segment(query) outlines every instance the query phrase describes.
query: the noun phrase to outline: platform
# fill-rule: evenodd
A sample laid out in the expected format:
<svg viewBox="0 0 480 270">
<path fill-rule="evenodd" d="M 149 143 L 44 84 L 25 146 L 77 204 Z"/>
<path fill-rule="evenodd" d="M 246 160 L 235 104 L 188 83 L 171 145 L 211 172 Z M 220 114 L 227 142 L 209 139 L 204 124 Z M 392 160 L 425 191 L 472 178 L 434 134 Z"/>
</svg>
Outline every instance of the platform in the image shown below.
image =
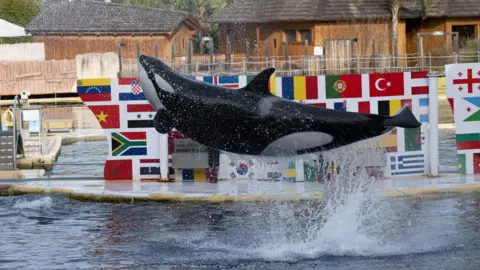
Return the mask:
<svg viewBox="0 0 480 270">
<path fill-rule="evenodd" d="M 170 183 L 148 182 L 106 182 L 100 179 L 86 179 L 80 180 L 59 178 L 47 180 L 30 180 L 21 182 L 4 180 L 0 183 L 0 194 L 5 195 L 36 193 L 57 193 L 64 194 L 76 199 L 96 201 L 121 201 L 125 202 L 138 201 L 199 201 L 222 202 L 245 201 L 285 200 L 315 199 L 322 196 L 326 185 L 314 182 L 295 182 L 297 183 L 249 180 L 233 181 L 221 181 L 215 184 L 204 182 L 174 182 Z M 432 178 L 428 177 L 420 177 L 412 178 L 379 180 L 375 182 L 374 190 L 378 195 L 391 197 L 406 196 L 422 197 L 429 196 L 452 195 L 474 192 L 480 192 L 480 176 L 445 175 L 445 176 Z"/>
</svg>

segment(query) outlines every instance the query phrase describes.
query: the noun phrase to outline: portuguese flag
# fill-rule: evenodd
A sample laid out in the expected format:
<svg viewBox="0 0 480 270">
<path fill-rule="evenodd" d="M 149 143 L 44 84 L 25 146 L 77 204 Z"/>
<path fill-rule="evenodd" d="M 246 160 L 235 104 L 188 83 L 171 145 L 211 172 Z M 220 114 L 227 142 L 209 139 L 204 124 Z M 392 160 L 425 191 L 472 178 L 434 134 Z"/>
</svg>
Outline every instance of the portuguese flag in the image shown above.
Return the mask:
<svg viewBox="0 0 480 270">
<path fill-rule="evenodd" d="M 327 75 L 326 78 L 326 99 L 341 98 L 358 98 L 362 97 L 362 79 L 361 74 L 348 74 L 346 75 L 333 76 Z"/>
</svg>

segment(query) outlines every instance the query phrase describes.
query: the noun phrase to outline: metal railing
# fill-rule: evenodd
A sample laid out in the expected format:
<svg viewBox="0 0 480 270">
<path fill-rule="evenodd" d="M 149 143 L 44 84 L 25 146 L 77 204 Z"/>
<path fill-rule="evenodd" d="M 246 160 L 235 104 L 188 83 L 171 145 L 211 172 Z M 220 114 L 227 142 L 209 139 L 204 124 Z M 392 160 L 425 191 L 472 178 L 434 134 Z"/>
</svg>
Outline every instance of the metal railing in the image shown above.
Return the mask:
<svg viewBox="0 0 480 270">
<path fill-rule="evenodd" d="M 369 73 L 402 72 L 424 70 L 439 72 L 443 72 L 446 64 L 474 62 L 480 62 L 480 51 L 462 52 L 458 54 L 442 55 L 433 55 L 431 54 L 420 56 L 415 53 L 402 55 L 395 57 L 391 55 L 381 55 L 365 56 L 355 55 L 351 58 L 330 58 L 327 56 L 315 56 L 311 55 L 282 57 L 247 57 L 240 55 L 234 55 L 230 57 L 230 61 L 226 61 L 225 55 L 205 56 L 196 56 L 191 58 L 189 63 L 185 57 L 177 57 L 173 62 L 171 58 L 161 58 L 163 61 L 176 70 L 192 76 L 227 75 L 254 75 L 267 68 L 275 67 L 277 76 L 306 76 Z M 124 77 L 135 77 L 138 73 L 138 64 L 137 59 L 122 59 L 122 69 L 120 73 Z"/>
</svg>

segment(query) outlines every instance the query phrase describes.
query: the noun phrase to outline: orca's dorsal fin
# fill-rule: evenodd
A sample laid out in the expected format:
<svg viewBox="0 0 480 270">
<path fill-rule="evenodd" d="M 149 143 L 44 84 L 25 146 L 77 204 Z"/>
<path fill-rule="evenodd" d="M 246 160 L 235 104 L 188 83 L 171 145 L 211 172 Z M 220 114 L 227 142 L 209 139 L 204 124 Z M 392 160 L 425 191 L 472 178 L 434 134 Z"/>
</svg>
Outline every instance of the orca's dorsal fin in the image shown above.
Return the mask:
<svg viewBox="0 0 480 270">
<path fill-rule="evenodd" d="M 270 78 L 275 71 L 275 69 L 273 68 L 269 68 L 264 70 L 257 75 L 252 80 L 243 90 L 259 95 L 266 96 L 271 95 L 270 91 L 269 90 L 269 84 Z"/>
</svg>

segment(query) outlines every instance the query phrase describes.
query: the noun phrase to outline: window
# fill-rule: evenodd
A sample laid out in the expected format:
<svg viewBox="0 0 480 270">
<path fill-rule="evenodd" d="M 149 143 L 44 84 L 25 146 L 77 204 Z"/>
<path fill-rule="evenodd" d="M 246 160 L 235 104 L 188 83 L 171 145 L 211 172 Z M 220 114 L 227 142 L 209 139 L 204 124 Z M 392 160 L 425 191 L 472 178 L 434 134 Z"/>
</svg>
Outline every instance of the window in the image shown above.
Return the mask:
<svg viewBox="0 0 480 270">
<path fill-rule="evenodd" d="M 277 48 L 277 41 L 275 38 L 273 41 L 274 44 L 274 48 Z"/>
<path fill-rule="evenodd" d="M 305 40 L 307 40 L 309 44 L 312 40 L 311 37 L 311 30 L 300 30 L 301 42 L 305 42 Z"/>
<path fill-rule="evenodd" d="M 296 36 L 296 30 L 287 30 L 286 33 L 286 37 L 288 42 L 295 42 L 297 41 Z"/>
</svg>

